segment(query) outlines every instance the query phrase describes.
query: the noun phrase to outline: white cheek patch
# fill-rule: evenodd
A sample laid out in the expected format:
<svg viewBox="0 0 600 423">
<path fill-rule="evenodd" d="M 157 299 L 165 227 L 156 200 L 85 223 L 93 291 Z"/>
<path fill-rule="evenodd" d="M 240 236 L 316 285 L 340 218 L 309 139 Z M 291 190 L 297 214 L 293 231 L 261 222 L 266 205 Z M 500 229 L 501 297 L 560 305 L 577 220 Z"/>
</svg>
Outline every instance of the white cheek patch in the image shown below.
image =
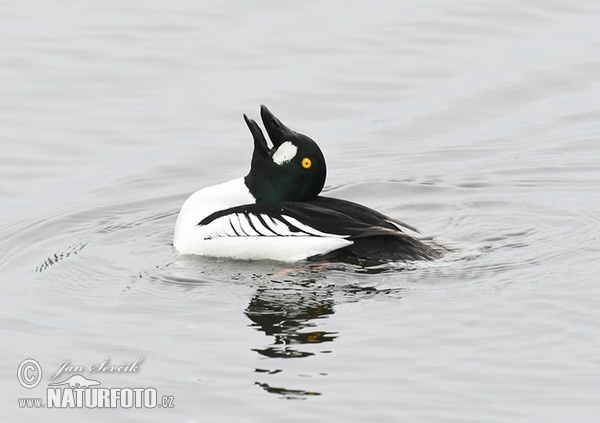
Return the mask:
<svg viewBox="0 0 600 423">
<path fill-rule="evenodd" d="M 297 153 L 298 147 L 289 141 L 284 141 L 286 142 L 282 143 L 272 157 L 273 160 L 276 164 L 281 165 L 290 161 L 295 157 Z"/>
</svg>

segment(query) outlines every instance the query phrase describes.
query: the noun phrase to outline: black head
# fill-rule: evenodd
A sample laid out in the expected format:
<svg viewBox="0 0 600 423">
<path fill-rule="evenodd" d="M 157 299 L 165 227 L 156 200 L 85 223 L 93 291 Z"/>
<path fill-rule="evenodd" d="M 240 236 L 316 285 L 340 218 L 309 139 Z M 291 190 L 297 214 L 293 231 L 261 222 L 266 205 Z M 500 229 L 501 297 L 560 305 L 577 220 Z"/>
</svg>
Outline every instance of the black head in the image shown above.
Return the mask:
<svg viewBox="0 0 600 423">
<path fill-rule="evenodd" d="M 261 109 L 261 115 L 264 126 L 273 144 L 273 148 L 269 148 L 266 140 L 260 128 L 255 121 L 244 115 L 245 120 L 254 138 L 254 148 L 250 172 L 245 178 L 245 183 L 258 202 L 277 201 L 305 201 L 317 197 L 324 185 L 326 176 L 326 166 L 324 157 L 318 145 L 309 137 L 291 130 L 284 125 L 263 105 Z"/>
</svg>

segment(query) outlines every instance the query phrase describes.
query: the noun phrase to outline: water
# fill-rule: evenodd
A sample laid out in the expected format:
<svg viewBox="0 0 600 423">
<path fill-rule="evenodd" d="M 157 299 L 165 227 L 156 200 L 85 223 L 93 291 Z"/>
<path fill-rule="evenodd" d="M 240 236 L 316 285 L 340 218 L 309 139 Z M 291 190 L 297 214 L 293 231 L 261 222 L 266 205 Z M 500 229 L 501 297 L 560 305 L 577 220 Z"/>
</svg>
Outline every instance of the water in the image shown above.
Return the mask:
<svg viewBox="0 0 600 423">
<path fill-rule="evenodd" d="M 0 225 L 1 421 L 143 421 L 204 422 L 229 421 L 293 422 L 300 421 L 542 422 L 596 421 L 600 388 L 600 290 L 598 283 L 600 183 L 600 7 L 593 1 L 462 2 L 380 2 L 351 6 L 346 2 L 209 2 L 110 1 L 0 2 L 0 113 L 2 221 Z M 253 145 L 241 113 L 256 117 L 262 102 L 286 123 L 319 141 L 329 164 L 326 194 L 363 203 L 413 224 L 458 251 L 437 262 L 362 268 L 338 263 L 288 266 L 276 263 L 249 263 L 176 256 L 170 244 L 177 211 L 187 196 L 199 188 L 245 175 Z M 61 361 L 86 367 L 110 358 L 112 363 L 131 362 L 145 357 L 136 373 L 83 374 L 107 387 L 151 387 L 174 398 L 174 408 L 97 410 L 19 409 L 17 398 L 42 397 Z M 34 358 L 43 368 L 42 382 L 35 389 L 23 389 L 14 374 L 25 358 Z"/>
</svg>

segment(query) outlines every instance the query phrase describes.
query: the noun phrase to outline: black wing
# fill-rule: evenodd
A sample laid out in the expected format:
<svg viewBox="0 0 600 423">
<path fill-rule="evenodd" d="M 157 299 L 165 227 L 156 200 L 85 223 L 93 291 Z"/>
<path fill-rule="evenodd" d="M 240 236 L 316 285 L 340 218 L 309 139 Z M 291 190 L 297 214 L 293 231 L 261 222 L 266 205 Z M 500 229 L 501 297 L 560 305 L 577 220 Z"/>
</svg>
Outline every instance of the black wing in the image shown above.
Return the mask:
<svg viewBox="0 0 600 423">
<path fill-rule="evenodd" d="M 344 201 L 345 209 L 337 210 L 331 207 L 335 203 L 331 201 L 323 202 L 319 201 L 299 202 L 283 201 L 281 202 L 271 202 L 243 205 L 215 212 L 202 220 L 198 225 L 212 230 L 207 231 L 205 237 L 210 238 L 221 236 L 307 236 L 336 237 L 345 238 L 350 240 L 376 236 L 384 236 L 407 237 L 409 236 L 392 224 L 378 225 L 379 220 L 369 219 L 360 221 L 361 213 L 348 214 L 348 204 L 354 204 Z M 381 218 L 380 223 L 386 223 Z"/>
<path fill-rule="evenodd" d="M 369 208 L 352 202 L 325 197 L 318 197 L 314 200 L 303 202 L 273 202 L 244 205 L 216 212 L 203 219 L 198 225 L 203 227 L 205 238 L 228 236 L 290 236 L 335 237 L 351 240 L 352 244 L 329 253 L 324 257 L 352 262 L 365 260 L 374 263 L 404 260 L 431 260 L 443 256 L 443 249 L 428 245 L 402 231 L 401 226 L 415 231 L 412 227 Z"/>
<path fill-rule="evenodd" d="M 328 209 L 340 212 L 352 217 L 357 220 L 375 226 L 380 226 L 388 228 L 401 230 L 405 228 L 417 233 L 421 233 L 420 230 L 397 219 L 385 215 L 370 208 L 357 203 L 339 199 L 320 196 L 310 202 L 311 203 Z"/>
</svg>

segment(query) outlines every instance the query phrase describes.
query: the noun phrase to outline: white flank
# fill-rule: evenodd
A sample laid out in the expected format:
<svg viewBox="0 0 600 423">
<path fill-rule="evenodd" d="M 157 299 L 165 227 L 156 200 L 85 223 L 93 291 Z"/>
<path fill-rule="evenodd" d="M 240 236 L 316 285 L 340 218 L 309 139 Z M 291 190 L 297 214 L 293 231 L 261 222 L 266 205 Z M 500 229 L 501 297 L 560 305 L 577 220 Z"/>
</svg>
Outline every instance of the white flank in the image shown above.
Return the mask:
<svg viewBox="0 0 600 423">
<path fill-rule="evenodd" d="M 279 237 L 253 236 L 232 238 L 224 237 L 205 240 L 198 236 L 195 244 L 189 244 L 190 251 L 179 251 L 184 254 L 196 254 L 211 257 L 224 257 L 245 260 L 272 260 L 286 262 L 293 262 L 322 254 L 351 245 L 353 241 L 337 238 L 302 236 Z"/>
<path fill-rule="evenodd" d="M 273 160 L 276 164 L 281 165 L 290 161 L 296 156 L 298 148 L 293 143 L 289 141 L 285 141 L 285 142 L 281 144 L 272 157 Z"/>
</svg>

